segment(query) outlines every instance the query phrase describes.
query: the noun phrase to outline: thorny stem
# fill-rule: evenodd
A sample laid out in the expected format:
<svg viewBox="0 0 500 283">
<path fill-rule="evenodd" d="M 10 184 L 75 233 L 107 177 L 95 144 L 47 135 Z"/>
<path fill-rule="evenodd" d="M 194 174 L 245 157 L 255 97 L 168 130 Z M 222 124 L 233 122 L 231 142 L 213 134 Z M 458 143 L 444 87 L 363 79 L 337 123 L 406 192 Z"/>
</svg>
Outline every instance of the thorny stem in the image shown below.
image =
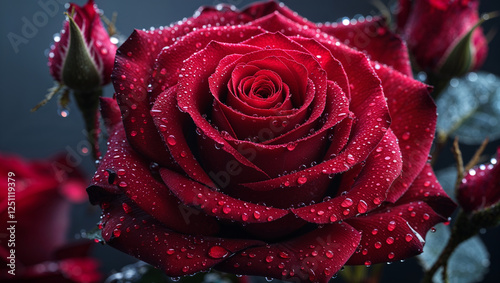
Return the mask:
<svg viewBox="0 0 500 283">
<path fill-rule="evenodd" d="M 458 141 L 458 137 L 456 137 L 453 143 L 453 147 L 452 151 L 456 161 L 457 172 L 457 176 L 455 184 L 455 192 L 459 187 L 461 182 L 464 176 L 464 168 L 462 154 L 459 147 Z"/>
</svg>

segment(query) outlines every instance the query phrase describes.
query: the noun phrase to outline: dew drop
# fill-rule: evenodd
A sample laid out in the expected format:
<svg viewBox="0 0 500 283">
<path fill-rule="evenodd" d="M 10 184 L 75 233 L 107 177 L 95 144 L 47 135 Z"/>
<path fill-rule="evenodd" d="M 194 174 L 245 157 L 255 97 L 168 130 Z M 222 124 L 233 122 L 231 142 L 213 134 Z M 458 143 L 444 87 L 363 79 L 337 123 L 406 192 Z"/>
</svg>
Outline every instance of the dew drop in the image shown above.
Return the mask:
<svg viewBox="0 0 500 283">
<path fill-rule="evenodd" d="M 392 252 L 391 251 L 388 255 L 389 260 L 390 259 L 393 259 L 395 256 L 396 255 Z"/>
<path fill-rule="evenodd" d="M 293 151 L 296 147 L 296 143 L 290 142 L 290 144 L 289 142 L 287 146 L 286 146 L 289 151 Z"/>
<path fill-rule="evenodd" d="M 220 259 L 226 257 L 229 253 L 229 251 L 224 248 L 220 246 L 212 246 L 209 250 L 208 254 L 211 258 L 216 259 Z"/>
<path fill-rule="evenodd" d="M 334 255 L 332 251 L 328 250 L 325 252 L 325 256 L 328 258 L 333 258 Z"/>
<path fill-rule="evenodd" d="M 302 176 L 298 178 L 297 181 L 300 185 L 302 185 L 306 183 L 307 182 L 307 178 L 304 176 Z"/>
<path fill-rule="evenodd" d="M 367 210 L 367 204 L 364 200 L 360 200 L 358 204 L 357 209 L 359 213 L 365 213 Z"/>
<path fill-rule="evenodd" d="M 337 217 L 335 214 L 332 214 L 330 217 L 330 221 L 333 222 L 337 221 L 338 218 Z"/>
<path fill-rule="evenodd" d="M 405 139 L 405 141 L 410 139 L 410 133 L 409 132 L 405 132 L 406 133 L 403 133 L 402 138 L 404 141 Z"/>
<path fill-rule="evenodd" d="M 119 186 L 123 188 L 127 187 L 127 183 L 123 181 L 122 180 L 119 184 Z"/>
<path fill-rule="evenodd" d="M 130 134 L 133 138 L 134 137 L 137 135 L 137 132 L 135 131 L 131 131 Z"/>
<path fill-rule="evenodd" d="M 121 230 L 119 229 L 114 229 L 113 233 L 114 237 L 118 237 L 116 238 L 120 237 L 121 233 Z"/>
<path fill-rule="evenodd" d="M 228 206 L 224 206 L 222 210 L 224 214 L 229 214 L 231 212 L 231 208 Z"/>
<path fill-rule="evenodd" d="M 396 227 L 396 222 L 394 221 L 390 221 L 387 228 L 389 231 L 393 231 Z"/>
<path fill-rule="evenodd" d="M 405 239 L 408 243 L 409 242 L 413 239 L 413 236 L 410 234 L 406 234 Z"/>
<path fill-rule="evenodd" d="M 274 257 L 272 255 L 268 255 L 265 259 L 265 261 L 269 263 L 273 261 L 274 259 Z"/>
<path fill-rule="evenodd" d="M 364 263 L 366 267 L 370 267 L 371 265 L 371 261 L 365 261 L 365 263 Z"/>
<path fill-rule="evenodd" d="M 282 250 L 279 254 L 280 257 L 284 259 L 288 259 L 289 258 L 289 254 L 283 251 Z"/>
<path fill-rule="evenodd" d="M 131 212 L 132 210 L 132 208 L 126 203 L 122 203 L 122 207 L 125 213 L 127 213 L 127 214 Z"/>
<path fill-rule="evenodd" d="M 261 215 L 259 211 L 255 211 L 253 214 L 254 218 L 256 219 L 260 219 Z"/>
<path fill-rule="evenodd" d="M 172 249 L 168 249 L 167 252 L 168 255 L 171 255 L 175 253 L 175 250 L 171 248 Z"/>
<path fill-rule="evenodd" d="M 380 249 L 382 245 L 380 242 L 376 242 L 374 245 L 374 246 L 376 249 Z"/>
<path fill-rule="evenodd" d="M 168 144 L 173 146 L 176 145 L 176 140 L 174 136 L 173 135 L 169 135 L 167 138 L 167 142 Z"/>
<path fill-rule="evenodd" d="M 393 237 L 389 237 L 386 239 L 386 243 L 389 244 L 393 244 L 394 242 L 394 238 Z"/>
<path fill-rule="evenodd" d="M 425 220 L 429 220 L 430 218 L 429 214 L 425 213 L 423 215 L 423 219 Z"/>
<path fill-rule="evenodd" d="M 353 203 L 352 199 L 348 198 L 346 198 L 341 204 L 342 207 L 347 208 L 345 207 L 350 207 Z"/>
<path fill-rule="evenodd" d="M 378 229 L 374 228 L 371 233 L 373 234 L 371 235 L 376 235 L 378 233 Z"/>
</svg>

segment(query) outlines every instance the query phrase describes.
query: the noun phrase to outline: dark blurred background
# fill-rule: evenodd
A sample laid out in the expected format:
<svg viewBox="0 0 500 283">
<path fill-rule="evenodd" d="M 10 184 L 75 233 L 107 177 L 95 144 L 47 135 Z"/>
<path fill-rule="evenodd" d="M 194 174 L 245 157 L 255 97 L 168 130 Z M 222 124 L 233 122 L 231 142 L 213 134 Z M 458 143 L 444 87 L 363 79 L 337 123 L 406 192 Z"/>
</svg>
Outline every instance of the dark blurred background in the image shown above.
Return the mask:
<svg viewBox="0 0 500 283">
<path fill-rule="evenodd" d="M 82 148 L 87 142 L 82 130 L 83 122 L 74 102 L 70 103 L 70 115 L 65 118 L 58 115 L 57 99 L 54 99 L 35 113 L 30 113 L 30 109 L 43 99 L 48 89 L 53 86 L 53 81 L 48 71 L 47 62 L 48 49 L 53 40 L 53 36 L 61 30 L 64 10 L 63 0 L 51 1 L 58 3 L 59 11 L 54 15 L 39 16 L 44 11 L 40 3 L 46 3 L 51 0 L 18 0 L 0 2 L 0 60 L 0 86 L 2 87 L 0 105 L 0 127 L 3 131 L 0 135 L 0 152 L 14 153 L 29 158 L 46 158 L 62 152 L 69 156 L 82 166 L 90 178 L 95 169 L 91 157 L 82 153 Z M 114 11 L 118 13 L 116 25 L 122 36 L 126 38 L 134 28 L 146 28 L 162 26 L 191 16 L 200 5 L 214 5 L 224 2 L 219 0 L 193 1 L 163 0 L 139 1 L 104 1 L 96 0 L 99 7 L 109 19 Z M 283 2 L 288 6 L 313 22 L 336 21 L 343 17 L 353 17 L 379 14 L 379 9 L 370 1 L 363 0 L 335 1 L 328 0 L 308 1 L 292 0 Z M 410 282 L 420 282 L 421 270 L 414 258 L 402 263 L 396 263 L 389 265 L 384 269 L 383 282 Z M 500 266 L 500 228 L 495 228 L 480 236 L 488 247 L 490 254 L 490 272 L 483 282 L 500 282 L 500 272 L 496 267 Z M 73 221 L 69 237 L 79 234 L 82 229 L 89 230 L 93 229 L 99 218 L 99 209 L 86 204 L 78 206 L 72 213 Z M 134 262 L 133 258 L 102 245 L 95 245 L 95 253 L 101 260 L 104 272 L 118 270 L 125 264 Z M 489 56 L 482 69 L 500 76 L 500 36 L 496 36 L 491 40 Z M 34 17 L 39 17 L 37 30 L 26 42 L 14 47 L 6 36 L 11 32 L 21 36 L 25 21 L 33 22 Z M 500 0 L 482 0 L 480 12 L 500 11 Z M 493 31 L 500 26 L 500 19 L 493 19 L 483 25 L 486 31 Z M 451 154 L 445 150 L 438 165 L 451 164 L 452 160 Z M 253 1 L 247 0 L 229 0 L 225 2 L 241 8 Z M 476 148 L 463 145 L 464 159 L 469 159 Z M 489 145 L 485 153 L 492 155 L 499 143 L 497 141 Z M 112 87 L 108 86 L 105 90 L 105 96 L 112 97 Z M 390 8 L 395 1 L 384 1 Z M 82 5 L 87 1 L 77 0 L 77 4 Z"/>
</svg>

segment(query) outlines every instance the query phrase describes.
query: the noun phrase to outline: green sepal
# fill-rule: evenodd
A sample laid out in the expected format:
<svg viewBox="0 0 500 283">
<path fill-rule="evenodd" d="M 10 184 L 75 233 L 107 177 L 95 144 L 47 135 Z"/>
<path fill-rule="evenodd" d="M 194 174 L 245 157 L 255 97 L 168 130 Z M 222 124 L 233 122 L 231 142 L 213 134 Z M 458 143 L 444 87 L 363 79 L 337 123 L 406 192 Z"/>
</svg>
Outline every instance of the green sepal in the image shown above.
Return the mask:
<svg viewBox="0 0 500 283">
<path fill-rule="evenodd" d="M 101 83 L 101 76 L 87 46 L 86 42 L 81 30 L 70 15 L 67 15 L 69 20 L 69 27 L 70 37 L 67 53 L 62 66 L 62 80 L 65 85 L 73 90 L 86 91 L 90 91 L 100 87 Z"/>
</svg>

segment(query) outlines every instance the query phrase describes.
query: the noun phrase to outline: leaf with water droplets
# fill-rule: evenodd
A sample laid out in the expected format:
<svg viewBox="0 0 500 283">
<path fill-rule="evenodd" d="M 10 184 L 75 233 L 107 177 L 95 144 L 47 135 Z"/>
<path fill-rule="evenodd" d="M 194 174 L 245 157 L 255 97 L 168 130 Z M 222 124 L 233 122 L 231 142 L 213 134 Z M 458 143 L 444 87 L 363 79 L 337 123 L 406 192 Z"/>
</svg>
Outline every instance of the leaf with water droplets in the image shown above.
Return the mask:
<svg viewBox="0 0 500 283">
<path fill-rule="evenodd" d="M 448 278 L 449 282 L 464 283 L 480 282 L 488 271 L 488 267 L 490 263 L 489 258 L 489 254 L 484 244 L 478 236 L 474 236 L 461 244 L 455 249 L 448 262 Z M 418 258 L 420 263 L 425 269 L 429 269 L 436 260 L 448 241 L 450 234 L 450 228 L 442 224 L 436 225 L 436 231 L 427 235 L 424 251 Z M 433 278 L 433 282 L 442 283 L 442 268 L 435 273 Z"/>
<path fill-rule="evenodd" d="M 482 72 L 470 73 L 460 79 L 452 79 L 449 86 L 440 96 L 437 100 L 438 112 L 439 113 L 437 126 L 439 131 L 449 136 L 459 136 L 461 142 L 469 144 L 480 144 L 487 136 L 492 140 L 500 139 L 500 78 L 493 74 Z"/>
</svg>

